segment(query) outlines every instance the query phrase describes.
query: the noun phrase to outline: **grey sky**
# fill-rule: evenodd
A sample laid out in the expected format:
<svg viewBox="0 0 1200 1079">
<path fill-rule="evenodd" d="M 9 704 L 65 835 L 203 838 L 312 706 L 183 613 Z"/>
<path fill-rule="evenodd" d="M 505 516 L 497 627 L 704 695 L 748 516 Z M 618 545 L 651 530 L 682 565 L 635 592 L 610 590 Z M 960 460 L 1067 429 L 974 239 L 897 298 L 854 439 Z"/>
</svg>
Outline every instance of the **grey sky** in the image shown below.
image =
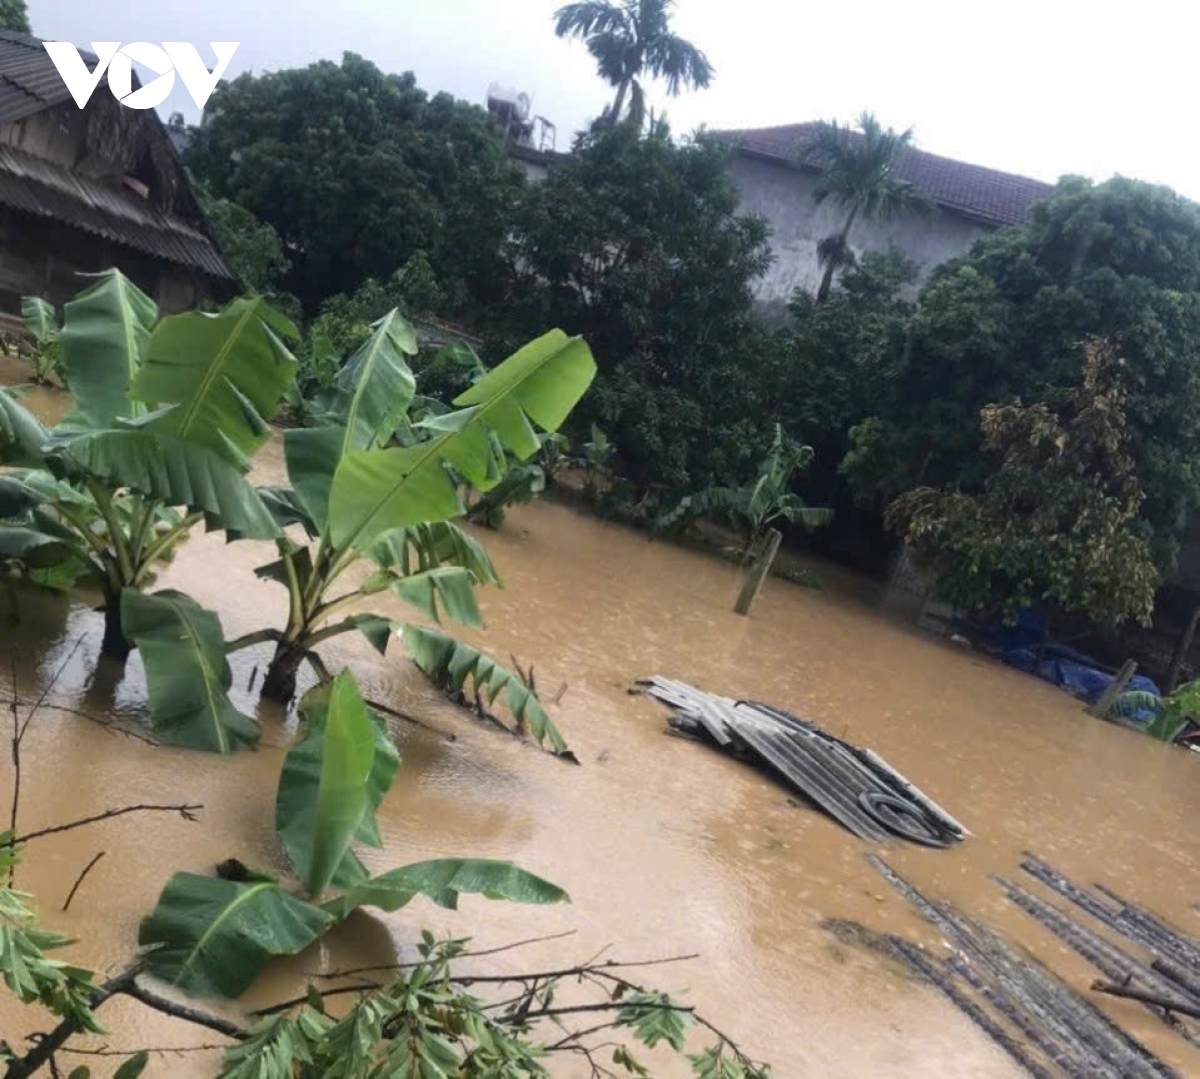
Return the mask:
<svg viewBox="0 0 1200 1079">
<path fill-rule="evenodd" d="M 829 4 L 798 0 L 679 0 L 676 29 L 707 51 L 718 73 L 711 89 L 665 103 L 674 129 L 763 126 L 820 118 L 851 119 L 866 107 L 894 127 L 912 126 L 922 149 L 1052 181 L 1067 171 L 1104 179 L 1116 172 L 1166 184 L 1200 199 L 1200 158 L 1189 119 L 1195 110 L 1200 6 L 1187 0 L 841 0 Z M 120 0 L 28 0 L 35 33 L 87 46 L 92 40 L 190 40 L 211 63 L 210 39 L 241 42 L 229 72 L 276 69 L 356 50 L 389 71 L 414 70 L 421 85 L 482 103 L 489 82 L 500 81 L 532 94 L 535 110 L 558 124 L 560 148 L 610 97 L 582 45 L 557 41 L 550 18 L 558 0 Z M 195 118 L 196 109 L 179 85 L 170 104 Z"/>
</svg>

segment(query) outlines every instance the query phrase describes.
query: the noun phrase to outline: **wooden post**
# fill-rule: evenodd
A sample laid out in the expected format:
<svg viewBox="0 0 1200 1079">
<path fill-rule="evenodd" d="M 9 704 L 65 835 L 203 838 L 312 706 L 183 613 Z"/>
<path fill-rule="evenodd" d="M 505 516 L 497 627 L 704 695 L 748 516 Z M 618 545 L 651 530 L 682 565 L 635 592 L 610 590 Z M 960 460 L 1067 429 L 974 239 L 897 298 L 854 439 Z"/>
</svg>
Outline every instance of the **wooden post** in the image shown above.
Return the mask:
<svg viewBox="0 0 1200 1079">
<path fill-rule="evenodd" d="M 1106 718 L 1119 697 L 1124 691 L 1137 669 L 1137 663 L 1132 660 L 1127 660 L 1120 670 L 1115 678 L 1096 703 L 1085 710 L 1087 714 L 1100 718 Z"/>
<path fill-rule="evenodd" d="M 783 536 L 777 529 L 770 529 L 767 534 L 766 541 L 756 559 L 747 572 L 744 583 L 734 608 L 735 613 L 747 615 L 767 576 L 776 557 Z"/>
</svg>

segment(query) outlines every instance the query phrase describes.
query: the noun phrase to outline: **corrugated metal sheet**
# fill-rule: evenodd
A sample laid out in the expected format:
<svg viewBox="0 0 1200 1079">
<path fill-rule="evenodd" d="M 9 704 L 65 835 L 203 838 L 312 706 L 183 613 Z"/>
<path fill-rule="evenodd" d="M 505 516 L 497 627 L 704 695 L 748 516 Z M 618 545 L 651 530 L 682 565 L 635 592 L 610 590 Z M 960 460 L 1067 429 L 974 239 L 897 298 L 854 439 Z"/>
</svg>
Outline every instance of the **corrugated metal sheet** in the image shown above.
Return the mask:
<svg viewBox="0 0 1200 1079">
<path fill-rule="evenodd" d="M 9 31 L 0 31 L 0 125 L 11 123 L 71 99 L 71 94 L 38 38 Z M 91 52 L 81 51 L 80 55 L 91 69 L 99 61 Z M 99 87 L 107 87 L 107 74 L 100 79 Z"/>
<path fill-rule="evenodd" d="M 152 206 L 133 192 L 99 180 L 82 177 L 58 165 L 5 146 L 0 146 L 0 204 L 34 215 L 58 220 L 93 234 L 181 264 L 196 267 L 213 276 L 229 278 L 230 273 L 206 236 L 193 226 Z"/>
</svg>

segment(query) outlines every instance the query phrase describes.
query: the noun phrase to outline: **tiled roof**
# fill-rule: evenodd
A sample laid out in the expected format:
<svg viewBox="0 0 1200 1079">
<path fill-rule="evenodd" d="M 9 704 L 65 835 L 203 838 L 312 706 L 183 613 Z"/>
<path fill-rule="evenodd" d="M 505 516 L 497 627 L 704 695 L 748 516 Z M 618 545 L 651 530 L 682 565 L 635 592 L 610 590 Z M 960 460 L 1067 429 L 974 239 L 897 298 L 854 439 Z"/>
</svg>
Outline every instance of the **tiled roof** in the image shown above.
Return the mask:
<svg viewBox="0 0 1200 1079">
<path fill-rule="evenodd" d="M 91 177 L 8 146 L 0 145 L 0 204 L 30 214 L 50 218 L 166 260 L 199 269 L 215 277 L 229 279 L 233 277 L 206 231 L 207 223 L 190 195 L 186 194 L 185 213 L 196 218 L 194 223 L 159 207 L 115 181 Z M 39 39 L 23 34 L 0 30 L 0 128 L 72 100 L 70 93 Z M 180 185 L 187 186 L 182 167 L 171 149 L 166 150 L 171 168 L 178 171 Z M 156 114 L 146 119 L 168 141 Z M 98 61 L 91 53 L 81 53 L 90 66 Z M 101 80 L 97 92 L 107 86 L 106 78 Z"/>
<path fill-rule="evenodd" d="M 985 223 L 1000 226 L 1023 223 L 1034 203 L 1047 199 L 1053 190 L 1053 185 L 1025 177 L 999 171 L 912 149 L 906 154 L 899 167 L 900 174 L 920 189 L 940 207 Z M 714 137 L 731 144 L 747 155 L 773 161 L 794 163 L 799 153 L 814 135 L 819 124 L 811 122 L 769 128 L 713 132 Z"/>
</svg>

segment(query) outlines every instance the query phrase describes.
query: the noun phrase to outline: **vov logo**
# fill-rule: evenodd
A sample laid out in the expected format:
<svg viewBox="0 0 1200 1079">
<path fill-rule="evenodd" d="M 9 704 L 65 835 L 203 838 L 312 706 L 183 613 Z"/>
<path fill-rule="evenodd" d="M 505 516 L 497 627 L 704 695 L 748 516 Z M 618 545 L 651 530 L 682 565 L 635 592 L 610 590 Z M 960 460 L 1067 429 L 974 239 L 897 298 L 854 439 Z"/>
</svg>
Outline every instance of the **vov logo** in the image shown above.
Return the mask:
<svg viewBox="0 0 1200 1079">
<path fill-rule="evenodd" d="M 198 108 L 202 109 L 227 67 L 240 43 L 234 42 L 210 42 L 218 62 L 211 73 L 194 46 L 185 42 L 163 42 L 162 47 L 146 42 L 133 42 L 122 47 L 120 42 L 92 42 L 92 49 L 100 59 L 94 70 L 89 71 L 76 46 L 68 42 L 47 42 L 43 44 L 79 107 L 84 109 L 107 69 L 109 89 L 123 105 L 136 109 L 153 108 L 163 103 L 173 89 L 176 72 L 180 75 Z M 133 89 L 133 66 L 134 61 L 153 72 L 158 76 L 137 90 Z"/>
</svg>

